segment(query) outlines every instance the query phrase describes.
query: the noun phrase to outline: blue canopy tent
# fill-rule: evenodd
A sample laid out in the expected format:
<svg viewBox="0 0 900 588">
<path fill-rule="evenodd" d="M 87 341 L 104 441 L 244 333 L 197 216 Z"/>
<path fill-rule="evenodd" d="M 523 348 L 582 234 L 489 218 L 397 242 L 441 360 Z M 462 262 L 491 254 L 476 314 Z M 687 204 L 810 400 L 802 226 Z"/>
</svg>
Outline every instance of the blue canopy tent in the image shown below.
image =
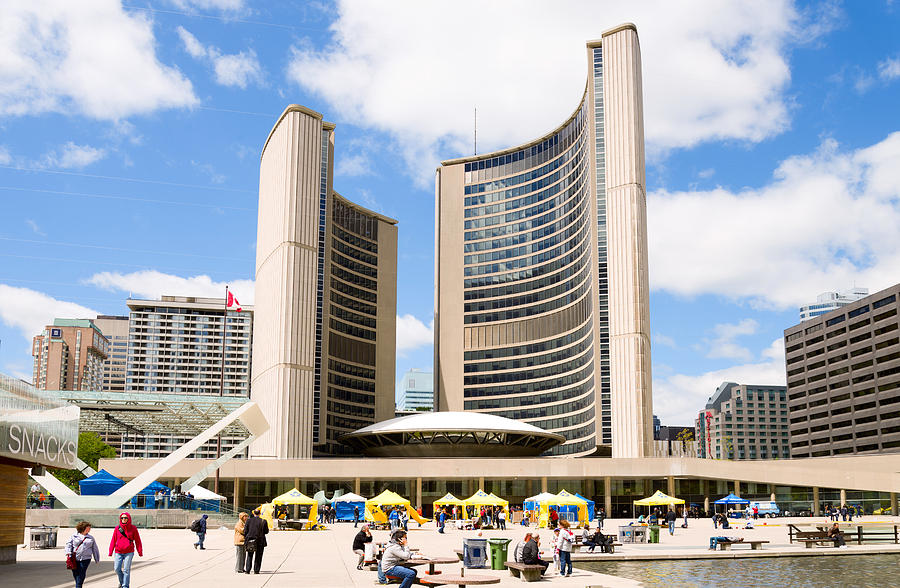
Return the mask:
<svg viewBox="0 0 900 588">
<path fill-rule="evenodd" d="M 335 509 L 336 519 L 342 521 L 354 521 L 354 508 L 359 508 L 359 519 L 363 521 L 365 510 L 365 498 L 356 494 L 351 493 L 342 495 L 334 499 L 332 504 Z"/>
<path fill-rule="evenodd" d="M 157 492 L 161 491 L 165 496 L 169 496 L 171 490 L 166 486 L 155 480 L 131 499 L 131 508 L 164 508 L 164 503 L 157 504 L 156 497 Z"/>
<path fill-rule="evenodd" d="M 732 493 L 714 502 L 714 505 L 718 505 L 720 504 L 728 506 L 729 505 L 747 505 L 750 501 L 739 497 Z"/>
<path fill-rule="evenodd" d="M 595 502 L 583 496 L 578 493 L 575 494 L 576 497 L 586 501 L 588 505 L 588 521 L 594 520 L 595 516 Z"/>
<path fill-rule="evenodd" d="M 99 472 L 83 480 L 79 481 L 80 495 L 106 496 L 110 495 L 118 489 L 126 484 L 123 480 L 111 474 L 102 468 Z"/>
</svg>

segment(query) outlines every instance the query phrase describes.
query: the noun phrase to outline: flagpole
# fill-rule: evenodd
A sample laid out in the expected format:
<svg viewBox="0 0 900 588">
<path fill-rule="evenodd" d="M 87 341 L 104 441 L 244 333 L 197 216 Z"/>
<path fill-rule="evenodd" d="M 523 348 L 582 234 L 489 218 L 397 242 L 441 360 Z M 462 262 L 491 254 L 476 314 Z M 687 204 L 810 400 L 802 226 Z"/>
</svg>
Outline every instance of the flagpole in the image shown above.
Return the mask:
<svg viewBox="0 0 900 588">
<path fill-rule="evenodd" d="M 226 355 L 225 351 L 226 345 L 227 314 L 228 304 L 228 296 L 229 290 L 226 284 L 223 314 L 223 318 L 221 364 L 220 387 L 220 397 L 224 397 L 225 367 Z M 215 469 L 214 492 L 218 494 L 219 490 L 219 476 L 220 478 L 219 467 Z M 221 432 L 217 436 L 217 447 L 216 460 L 221 456 Z"/>
</svg>

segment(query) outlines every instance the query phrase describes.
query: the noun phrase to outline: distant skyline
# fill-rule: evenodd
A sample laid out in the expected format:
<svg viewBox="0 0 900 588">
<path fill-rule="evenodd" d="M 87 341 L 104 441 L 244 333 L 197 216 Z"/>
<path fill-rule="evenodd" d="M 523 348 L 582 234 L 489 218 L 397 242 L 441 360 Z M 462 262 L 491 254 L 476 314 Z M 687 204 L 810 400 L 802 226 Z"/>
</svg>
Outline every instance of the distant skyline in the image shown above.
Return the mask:
<svg viewBox="0 0 900 588">
<path fill-rule="evenodd" d="M 244 305 L 253 303 L 259 151 L 285 105 L 298 102 L 336 123 L 335 191 L 399 221 L 397 382 L 409 368 L 433 369 L 434 171 L 442 160 L 473 153 L 474 108 L 478 108 L 479 153 L 537 138 L 571 114 L 586 83 L 584 42 L 625 21 L 637 24 L 642 50 L 645 111 L 655 414 L 667 425 L 689 425 L 721 382 L 784 385 L 782 330 L 799 323 L 798 310 L 822 292 L 865 285 L 873 293 L 900 282 L 900 3 L 890 2 L 696 1 L 690 7 L 666 1 L 470 2 L 254 2 L 247 0 L 146 0 L 136 3 L 5 3 L 1 6 L 0 121 L 0 372 L 31 379 L 30 339 L 55 318 L 89 318 L 99 314 L 127 314 L 126 298 L 171 295 L 223 296 L 226 283 Z"/>
</svg>

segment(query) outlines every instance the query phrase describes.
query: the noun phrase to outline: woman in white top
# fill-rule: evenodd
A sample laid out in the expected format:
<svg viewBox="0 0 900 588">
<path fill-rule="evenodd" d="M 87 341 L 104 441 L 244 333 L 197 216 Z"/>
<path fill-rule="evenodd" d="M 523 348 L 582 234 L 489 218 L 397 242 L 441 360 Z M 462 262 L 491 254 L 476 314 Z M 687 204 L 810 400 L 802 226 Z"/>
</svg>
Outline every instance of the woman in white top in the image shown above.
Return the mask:
<svg viewBox="0 0 900 588">
<path fill-rule="evenodd" d="M 574 540 L 574 535 L 570 529 L 570 526 L 567 520 L 561 518 L 559 522 L 560 529 L 557 541 L 557 545 L 559 553 L 560 567 L 560 573 L 570 577 L 572 573 L 572 566 L 571 553 Z"/>
<path fill-rule="evenodd" d="M 76 567 L 72 571 L 75 581 L 76 588 L 82 588 L 86 576 L 86 572 L 92 558 L 99 563 L 100 559 L 100 554 L 96 541 L 90 533 L 91 528 L 91 524 L 85 521 L 80 521 L 76 527 L 76 532 L 67 542 L 65 548 L 66 555 L 73 554 L 75 559 Z"/>
</svg>

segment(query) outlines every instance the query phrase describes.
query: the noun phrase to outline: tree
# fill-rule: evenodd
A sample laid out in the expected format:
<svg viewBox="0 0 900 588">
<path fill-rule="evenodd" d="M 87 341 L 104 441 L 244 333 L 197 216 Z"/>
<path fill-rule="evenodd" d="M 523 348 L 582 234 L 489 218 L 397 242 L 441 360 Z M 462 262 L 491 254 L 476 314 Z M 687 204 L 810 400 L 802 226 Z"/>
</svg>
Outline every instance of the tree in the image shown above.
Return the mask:
<svg viewBox="0 0 900 588">
<path fill-rule="evenodd" d="M 85 462 L 87 465 L 96 470 L 99 464 L 100 458 L 116 458 L 116 453 L 115 449 L 104 442 L 96 433 L 90 432 L 81 432 L 79 435 L 78 450 L 78 458 Z M 78 482 L 86 477 L 78 469 L 56 469 L 54 468 L 50 470 L 53 475 L 69 487 L 76 491 L 79 489 Z"/>
</svg>

